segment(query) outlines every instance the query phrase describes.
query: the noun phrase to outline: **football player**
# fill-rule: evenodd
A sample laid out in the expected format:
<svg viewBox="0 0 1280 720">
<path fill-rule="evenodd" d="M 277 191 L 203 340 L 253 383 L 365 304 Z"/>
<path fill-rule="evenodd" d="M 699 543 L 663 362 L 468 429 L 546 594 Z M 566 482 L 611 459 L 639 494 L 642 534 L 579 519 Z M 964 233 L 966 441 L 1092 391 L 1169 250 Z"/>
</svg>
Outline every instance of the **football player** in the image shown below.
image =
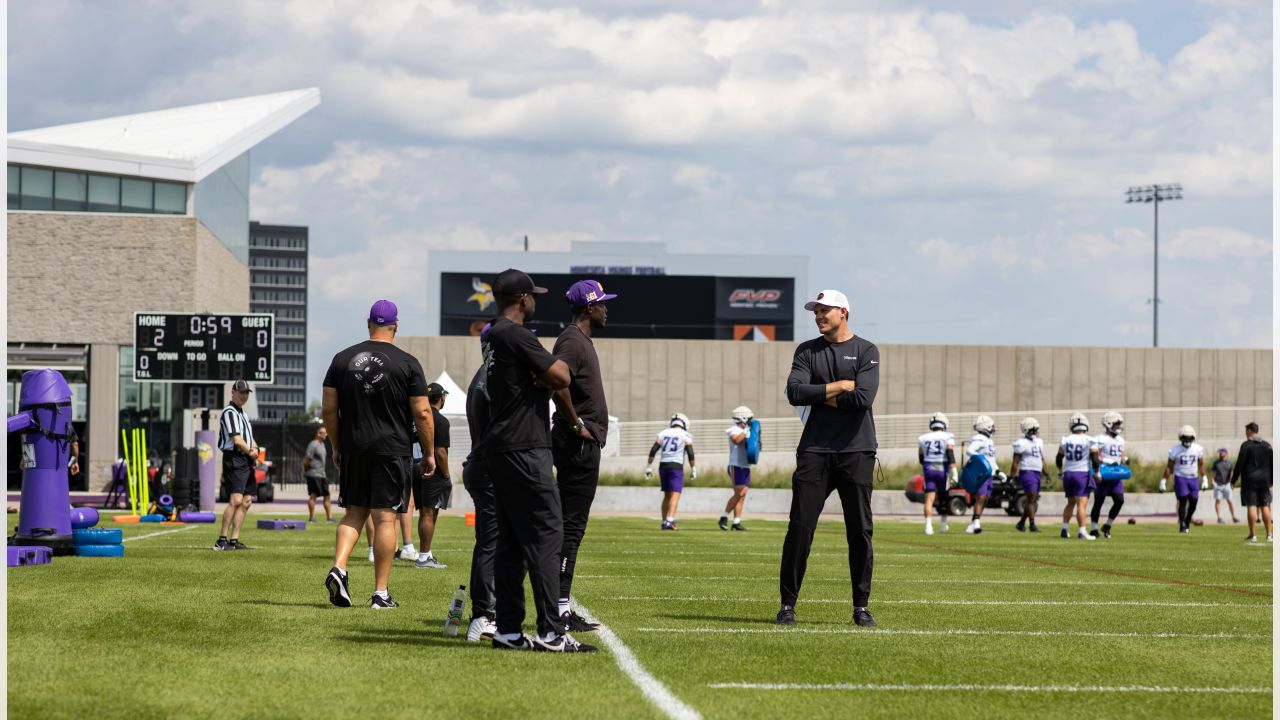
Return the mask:
<svg viewBox="0 0 1280 720">
<path fill-rule="evenodd" d="M 729 444 L 729 462 L 728 471 L 734 487 L 733 494 L 726 504 L 725 509 L 719 521 L 720 530 L 729 530 L 729 516 L 732 515 L 732 529 L 738 532 L 747 530 L 741 523 L 745 500 L 750 484 L 750 466 L 747 450 L 747 442 L 750 437 L 750 426 L 753 415 L 751 410 L 745 406 L 739 406 L 731 412 L 731 418 L 734 424 L 726 430 Z"/>
<path fill-rule="evenodd" d="M 1201 478 L 1207 478 L 1204 469 L 1204 448 L 1195 442 L 1196 432 L 1191 425 L 1183 425 L 1178 432 L 1178 443 L 1171 447 L 1162 480 L 1173 476 L 1175 497 L 1177 498 L 1179 533 L 1188 533 L 1197 504 Z"/>
<path fill-rule="evenodd" d="M 694 457 L 693 437 L 688 431 L 688 417 L 681 413 L 677 413 L 671 418 L 669 427 L 658 433 L 657 438 L 649 452 L 645 473 L 646 480 L 652 477 L 651 466 L 656 455 L 660 452 L 659 469 L 660 486 L 663 493 L 663 497 L 661 510 L 663 518 L 661 530 L 677 530 L 675 518 L 684 481 L 684 460 L 687 455 L 692 479 L 697 479 L 697 470 Z"/>
<path fill-rule="evenodd" d="M 988 457 L 992 466 L 995 470 L 995 475 L 989 477 L 972 493 L 975 497 L 973 509 L 973 518 L 970 524 L 966 527 L 965 532 L 971 534 L 978 534 L 982 532 L 981 517 L 992 490 L 993 482 L 997 480 L 1003 481 L 1005 477 L 996 462 L 996 447 L 992 439 L 995 429 L 994 420 L 987 415 L 978 415 L 972 425 L 975 433 L 969 440 L 965 449 L 965 457 L 981 454 Z"/>
<path fill-rule="evenodd" d="M 1078 539 L 1091 540 L 1097 539 L 1085 528 L 1085 509 L 1090 490 L 1092 474 L 1091 470 L 1093 441 L 1087 434 L 1089 427 L 1088 419 L 1081 413 L 1072 413 L 1069 422 L 1070 434 L 1061 439 L 1055 462 L 1060 474 L 1067 501 L 1063 513 L 1061 538 L 1069 538 L 1069 528 L 1072 515 L 1077 517 Z"/>
<path fill-rule="evenodd" d="M 1112 504 L 1106 523 L 1102 526 L 1101 535 L 1108 540 L 1111 536 L 1111 530 L 1124 504 L 1124 492 L 1123 479 L 1103 479 L 1103 466 L 1128 465 L 1128 458 L 1125 452 L 1125 440 L 1121 435 L 1124 420 L 1120 413 L 1112 410 L 1103 414 L 1102 421 L 1104 432 L 1094 438 L 1095 474 L 1096 487 L 1093 507 L 1091 511 L 1091 533 L 1097 535 L 1102 505 L 1105 498 L 1111 498 Z"/>
<path fill-rule="evenodd" d="M 940 510 L 940 530 L 944 533 L 948 532 L 948 496 L 949 480 L 955 473 L 955 436 L 948 431 L 948 418 L 941 411 L 932 415 L 929 421 L 929 432 L 918 437 L 918 457 L 922 468 L 924 499 L 925 535 L 934 534 L 932 516 L 935 500 L 940 494 L 942 499 Z"/>
<path fill-rule="evenodd" d="M 1017 478 L 1026 495 L 1026 501 L 1022 515 L 1015 528 L 1020 532 L 1025 532 L 1028 528 L 1033 533 L 1039 532 L 1035 519 L 1040 491 L 1043 469 L 1044 442 L 1038 435 L 1040 428 L 1038 421 L 1032 417 L 1028 417 L 1019 423 L 1019 428 L 1023 435 L 1012 443 L 1013 460 L 1010 473 Z"/>
</svg>

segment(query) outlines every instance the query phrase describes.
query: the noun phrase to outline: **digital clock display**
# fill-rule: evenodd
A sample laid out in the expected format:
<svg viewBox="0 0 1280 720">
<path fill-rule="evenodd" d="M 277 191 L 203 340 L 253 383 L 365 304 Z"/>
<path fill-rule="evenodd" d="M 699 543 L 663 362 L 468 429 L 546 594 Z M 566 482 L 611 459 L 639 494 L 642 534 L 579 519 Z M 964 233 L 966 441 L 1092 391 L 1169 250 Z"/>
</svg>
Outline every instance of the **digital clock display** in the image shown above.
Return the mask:
<svg viewBox="0 0 1280 720">
<path fill-rule="evenodd" d="M 136 312 L 135 316 L 134 377 L 137 381 L 208 383 L 224 382 L 242 379 L 257 383 L 272 383 L 274 368 L 274 315 L 261 313 L 245 314 L 226 313 L 202 314 L 155 312 Z"/>
</svg>

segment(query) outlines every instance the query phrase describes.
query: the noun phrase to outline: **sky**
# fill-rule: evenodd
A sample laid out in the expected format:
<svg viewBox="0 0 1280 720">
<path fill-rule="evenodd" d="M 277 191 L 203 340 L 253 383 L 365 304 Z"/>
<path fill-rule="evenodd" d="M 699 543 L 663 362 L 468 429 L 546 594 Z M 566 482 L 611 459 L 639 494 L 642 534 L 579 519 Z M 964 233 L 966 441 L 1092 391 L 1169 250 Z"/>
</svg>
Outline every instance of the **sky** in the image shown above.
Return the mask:
<svg viewBox="0 0 1280 720">
<path fill-rule="evenodd" d="M 403 335 L 425 332 L 427 249 L 509 249 L 518 267 L 521 237 L 529 235 L 531 250 L 567 250 L 571 241 L 663 241 L 675 252 L 809 255 L 811 291 L 833 286 L 850 295 L 854 331 L 879 343 L 1032 344 L 1141 347 L 1151 345 L 1152 207 L 1123 202 L 1129 186 L 1181 182 L 1185 198 L 1160 207 L 1160 339 L 1170 347 L 1272 347 L 1272 7 L 1244 0 L 899 2 L 803 0 L 605 0 L 583 3 L 311 0 L 42 0 L 8 4 L 8 126 L 11 131 L 310 86 L 321 88 L 322 105 L 252 151 L 251 217 L 262 222 L 311 227 L 308 398 L 316 398 L 331 354 L 362 338 L 367 308 L 380 296 L 400 304 Z"/>
</svg>

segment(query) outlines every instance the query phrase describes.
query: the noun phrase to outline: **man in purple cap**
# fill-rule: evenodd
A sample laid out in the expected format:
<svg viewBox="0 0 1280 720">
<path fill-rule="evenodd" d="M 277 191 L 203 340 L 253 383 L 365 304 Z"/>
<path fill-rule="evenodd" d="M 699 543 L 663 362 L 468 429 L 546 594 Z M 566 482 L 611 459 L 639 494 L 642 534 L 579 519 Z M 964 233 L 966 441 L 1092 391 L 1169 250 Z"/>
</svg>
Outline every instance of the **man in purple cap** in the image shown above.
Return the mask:
<svg viewBox="0 0 1280 720">
<path fill-rule="evenodd" d="M 564 535 L 561 554 L 558 613 L 570 632 L 591 632 L 598 626 L 579 616 L 571 607 L 571 590 L 576 560 L 598 484 L 601 450 L 607 438 L 608 414 L 599 360 L 591 338 L 593 331 L 607 325 L 606 301 L 616 298 L 616 294 L 607 294 L 597 280 L 582 280 L 572 285 L 565 296 L 571 309 L 572 323 L 557 337 L 552 353 L 565 363 L 571 375 L 570 386 L 557 391 L 554 397 L 557 410 L 552 417 L 552 449 L 563 515 Z"/>
<path fill-rule="evenodd" d="M 388 581 L 396 545 L 397 513 L 406 507 L 413 473 L 428 475 L 435 471 L 434 451 L 424 452 L 420 468 L 412 468 L 410 458 L 414 433 L 423 450 L 434 448 L 434 429 L 424 373 L 417 358 L 392 345 L 399 325 L 396 305 L 387 299 L 373 303 L 367 324 L 369 338 L 335 354 L 324 381 L 322 415 L 329 436 L 335 439 L 333 457 L 341 477 L 340 504 L 348 510 L 337 527 L 334 565 L 324 581 L 332 604 L 343 608 L 352 606 L 348 583 L 347 562 L 368 517 L 374 518 L 375 589 L 369 607 L 376 609 L 391 609 L 399 606 L 389 594 Z"/>
<path fill-rule="evenodd" d="M 499 313 L 482 343 L 489 403 L 489 420 L 480 451 L 493 482 L 498 530 L 494 577 L 497 626 L 492 642 L 494 649 L 563 652 L 594 652 L 596 648 L 578 643 L 567 633 L 557 610 L 560 550 L 563 542 L 563 515 L 553 467 L 548 395 L 569 386 L 571 373 L 565 363 L 548 352 L 525 325 L 535 314 L 536 296 L 547 292 L 522 271 L 509 269 L 499 274 L 491 285 Z M 521 631 L 525 615 L 524 574 L 528 568 L 537 614 L 537 636 L 529 637 Z"/>
</svg>

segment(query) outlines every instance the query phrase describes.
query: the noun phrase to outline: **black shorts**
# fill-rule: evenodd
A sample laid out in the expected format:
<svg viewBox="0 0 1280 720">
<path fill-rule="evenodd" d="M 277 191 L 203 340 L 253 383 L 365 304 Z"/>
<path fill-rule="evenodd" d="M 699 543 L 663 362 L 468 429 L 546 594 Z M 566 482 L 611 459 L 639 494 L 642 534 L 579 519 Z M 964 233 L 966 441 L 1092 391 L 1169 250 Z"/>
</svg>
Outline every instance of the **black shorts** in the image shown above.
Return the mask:
<svg viewBox="0 0 1280 720">
<path fill-rule="evenodd" d="M 1251 486 L 1243 485 L 1241 488 L 1242 505 L 1246 507 L 1262 507 L 1269 506 L 1272 502 L 1272 495 L 1270 486 Z"/>
<path fill-rule="evenodd" d="M 309 496 L 326 497 L 331 495 L 327 476 L 306 476 L 307 491 Z"/>
<path fill-rule="evenodd" d="M 249 494 L 256 497 L 256 482 L 254 468 L 252 462 L 248 457 L 236 450 L 223 451 L 222 460 L 222 483 L 227 492 L 228 496 L 236 494 Z"/>
<path fill-rule="evenodd" d="M 435 474 L 427 478 L 423 478 L 416 472 L 413 484 L 413 497 L 415 507 L 420 510 L 426 508 L 449 509 L 452 490 L 452 484 L 450 480 Z"/>
<path fill-rule="evenodd" d="M 402 456 L 386 456 L 344 451 L 341 455 L 341 468 L 339 504 L 343 507 L 363 507 L 373 509 L 388 509 L 401 513 L 406 509 L 410 475 L 409 458 Z"/>
</svg>

